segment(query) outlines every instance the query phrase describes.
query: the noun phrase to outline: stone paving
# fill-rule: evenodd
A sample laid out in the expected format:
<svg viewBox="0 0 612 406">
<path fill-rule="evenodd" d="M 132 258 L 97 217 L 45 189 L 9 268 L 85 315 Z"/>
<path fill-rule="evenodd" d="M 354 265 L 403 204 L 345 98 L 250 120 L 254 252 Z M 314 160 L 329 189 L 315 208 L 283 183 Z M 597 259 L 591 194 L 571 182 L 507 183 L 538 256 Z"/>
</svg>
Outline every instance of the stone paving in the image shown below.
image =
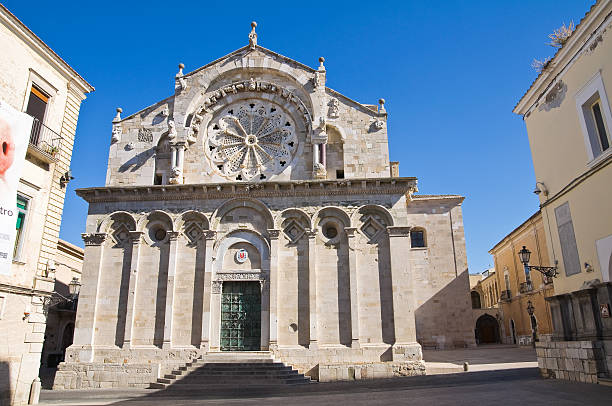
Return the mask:
<svg viewBox="0 0 612 406">
<path fill-rule="evenodd" d="M 535 349 L 531 347 L 520 347 L 509 345 L 482 345 L 476 348 L 472 349 L 438 350 L 423 350 L 423 356 L 426 366 L 426 371 L 427 375 L 462 372 L 464 362 L 468 362 L 468 371 L 490 371 L 507 369 L 526 368 L 538 368 Z"/>
<path fill-rule="evenodd" d="M 44 391 L 41 397 L 41 405 L 118 405 L 122 406 L 167 405 L 179 406 L 186 405 L 252 405 L 256 404 L 275 405 L 336 405 L 340 402 L 353 406 L 383 404 L 392 405 L 398 404 L 423 405 L 471 405 L 486 404 L 507 405 L 511 404 L 544 405 L 610 405 L 612 397 L 612 387 L 543 379 L 539 376 L 537 368 L 474 372 L 431 376 L 423 376 L 353 382 L 340 382 L 305 385 L 296 387 L 242 388 L 220 391 L 205 389 L 190 393 L 138 390 L 66 391 Z"/>
</svg>

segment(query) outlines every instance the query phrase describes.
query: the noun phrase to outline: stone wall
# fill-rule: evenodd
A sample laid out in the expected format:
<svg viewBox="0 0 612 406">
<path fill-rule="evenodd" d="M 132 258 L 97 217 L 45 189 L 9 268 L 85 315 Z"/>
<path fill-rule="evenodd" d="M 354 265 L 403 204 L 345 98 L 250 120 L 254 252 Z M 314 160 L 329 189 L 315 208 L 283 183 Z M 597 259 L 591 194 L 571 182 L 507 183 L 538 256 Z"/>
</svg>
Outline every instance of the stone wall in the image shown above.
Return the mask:
<svg viewBox="0 0 612 406">
<path fill-rule="evenodd" d="M 550 335 L 542 335 L 536 345 L 536 352 L 538 360 L 538 366 L 543 377 L 561 379 L 586 383 L 598 383 L 598 373 L 602 376 L 606 374 L 604 344 L 600 341 L 552 341 Z"/>
</svg>

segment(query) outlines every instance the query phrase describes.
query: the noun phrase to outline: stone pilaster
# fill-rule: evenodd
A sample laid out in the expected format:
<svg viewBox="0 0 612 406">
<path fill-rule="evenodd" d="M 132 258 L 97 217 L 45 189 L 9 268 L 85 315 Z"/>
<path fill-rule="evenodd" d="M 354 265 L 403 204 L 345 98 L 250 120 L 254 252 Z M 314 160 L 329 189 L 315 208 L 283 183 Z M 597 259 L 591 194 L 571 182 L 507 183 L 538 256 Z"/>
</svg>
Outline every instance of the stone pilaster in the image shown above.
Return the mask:
<svg viewBox="0 0 612 406">
<path fill-rule="evenodd" d="M 75 334 L 73 344 L 71 350 L 75 356 L 72 358 L 76 361 L 85 362 L 92 362 L 94 357 L 94 340 L 96 313 L 99 294 L 100 277 L 103 263 L 104 243 L 107 237 L 106 233 L 81 234 L 85 243 L 84 256 L 84 261 L 82 271 L 82 287 L 79 297 L 78 309 L 75 326 Z"/>
<path fill-rule="evenodd" d="M 410 227 L 392 226 L 387 228 L 389 237 L 389 244 L 391 264 L 391 275 L 393 291 L 393 311 L 395 334 L 395 342 L 393 346 L 393 361 L 422 359 L 421 346 L 416 341 L 415 311 L 416 305 L 413 277 L 409 268 L 410 264 L 406 254 L 410 248 Z"/>
<path fill-rule="evenodd" d="M 270 327 L 269 338 L 269 347 L 277 346 L 278 342 L 278 305 L 277 300 L 278 294 L 279 266 L 278 268 L 279 244 L 280 230 L 272 229 L 268 229 L 268 233 L 270 238 L 270 260 L 269 287 L 270 307 L 269 318 Z"/>
<path fill-rule="evenodd" d="M 164 349 L 168 349 L 172 348 L 172 337 L 173 319 L 174 297 L 175 283 L 177 259 L 178 239 L 180 232 L 172 231 L 168 232 L 169 236 L 169 257 L 166 293 L 165 313 L 164 332 L 162 348 Z"/>
<path fill-rule="evenodd" d="M 220 333 L 221 311 L 221 298 L 223 281 L 212 281 L 211 288 L 211 297 L 210 304 L 211 302 L 210 317 L 211 321 L 210 326 L 210 339 L 209 351 L 220 351 Z"/>
<path fill-rule="evenodd" d="M 309 334 L 309 346 L 310 350 L 318 348 L 317 310 L 317 289 L 316 266 L 316 240 L 317 230 L 310 230 L 306 232 L 308 239 L 308 260 L 309 300 L 309 325 L 310 329 Z"/>
<path fill-rule="evenodd" d="M 353 227 L 348 227 L 344 229 L 347 235 L 349 254 L 349 281 L 351 312 L 351 329 L 352 333 L 351 338 L 351 348 L 360 348 L 359 333 L 359 295 L 358 276 L 355 241 L 355 233 L 357 229 Z"/>
<path fill-rule="evenodd" d="M 135 309 L 137 287 L 138 281 L 138 273 L 140 250 L 142 239 L 144 232 L 136 231 L 130 231 L 130 239 L 132 246 L 130 267 L 129 284 L 127 302 L 126 317 L 124 337 L 123 348 L 132 348 L 133 325 Z"/>
<path fill-rule="evenodd" d="M 209 350 L 209 345 L 211 329 L 211 309 L 212 297 L 211 292 L 212 270 L 212 262 L 213 246 L 215 241 L 216 233 L 217 232 L 208 230 L 204 232 L 204 243 L 202 240 L 198 241 L 198 249 L 200 249 L 202 244 L 205 243 L 205 250 L 204 287 L 202 317 L 202 328 L 200 348 L 207 351 Z"/>
</svg>

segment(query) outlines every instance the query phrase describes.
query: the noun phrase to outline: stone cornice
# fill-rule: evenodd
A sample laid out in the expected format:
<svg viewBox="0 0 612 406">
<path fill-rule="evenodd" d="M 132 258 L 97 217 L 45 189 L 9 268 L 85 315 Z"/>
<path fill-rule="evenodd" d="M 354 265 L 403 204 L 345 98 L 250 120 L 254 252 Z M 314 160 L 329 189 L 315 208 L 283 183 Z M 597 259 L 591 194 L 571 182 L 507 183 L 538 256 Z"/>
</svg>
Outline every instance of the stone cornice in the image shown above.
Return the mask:
<svg viewBox="0 0 612 406">
<path fill-rule="evenodd" d="M 377 178 L 359 179 L 325 180 L 291 181 L 287 182 L 237 183 L 165 185 L 113 187 L 103 187 L 80 189 L 76 190 L 77 195 L 81 197 L 89 203 L 108 202 L 141 201 L 192 200 L 226 199 L 240 197 L 246 197 L 257 198 L 325 196 L 360 195 L 401 195 L 417 190 L 417 179 L 412 177 L 400 178 Z"/>
</svg>

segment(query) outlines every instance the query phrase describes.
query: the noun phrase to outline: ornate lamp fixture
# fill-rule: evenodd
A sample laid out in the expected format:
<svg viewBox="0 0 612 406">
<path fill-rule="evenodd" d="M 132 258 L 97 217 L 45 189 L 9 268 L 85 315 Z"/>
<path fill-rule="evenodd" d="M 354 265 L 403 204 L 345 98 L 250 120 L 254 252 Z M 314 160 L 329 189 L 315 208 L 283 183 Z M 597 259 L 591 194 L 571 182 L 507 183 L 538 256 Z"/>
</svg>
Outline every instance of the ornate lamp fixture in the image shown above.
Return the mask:
<svg viewBox="0 0 612 406">
<path fill-rule="evenodd" d="M 68 310 L 76 310 L 76 305 L 78 301 L 78 298 L 80 291 L 81 284 L 78 278 L 73 277 L 71 281 L 68 286 L 69 292 L 69 297 L 66 297 L 59 293 L 54 291 L 50 296 L 43 298 L 43 311 L 46 316 L 50 308 L 54 306 L 61 305 L 61 308 Z"/>
<path fill-rule="evenodd" d="M 532 266 L 528 265 L 530 258 L 531 252 L 524 245 L 518 254 L 521 261 L 523 264 L 528 283 L 530 280 L 529 273 L 531 270 L 535 270 L 550 278 L 557 276 L 558 272 L 556 266 L 552 267 L 536 266 Z"/>
</svg>

